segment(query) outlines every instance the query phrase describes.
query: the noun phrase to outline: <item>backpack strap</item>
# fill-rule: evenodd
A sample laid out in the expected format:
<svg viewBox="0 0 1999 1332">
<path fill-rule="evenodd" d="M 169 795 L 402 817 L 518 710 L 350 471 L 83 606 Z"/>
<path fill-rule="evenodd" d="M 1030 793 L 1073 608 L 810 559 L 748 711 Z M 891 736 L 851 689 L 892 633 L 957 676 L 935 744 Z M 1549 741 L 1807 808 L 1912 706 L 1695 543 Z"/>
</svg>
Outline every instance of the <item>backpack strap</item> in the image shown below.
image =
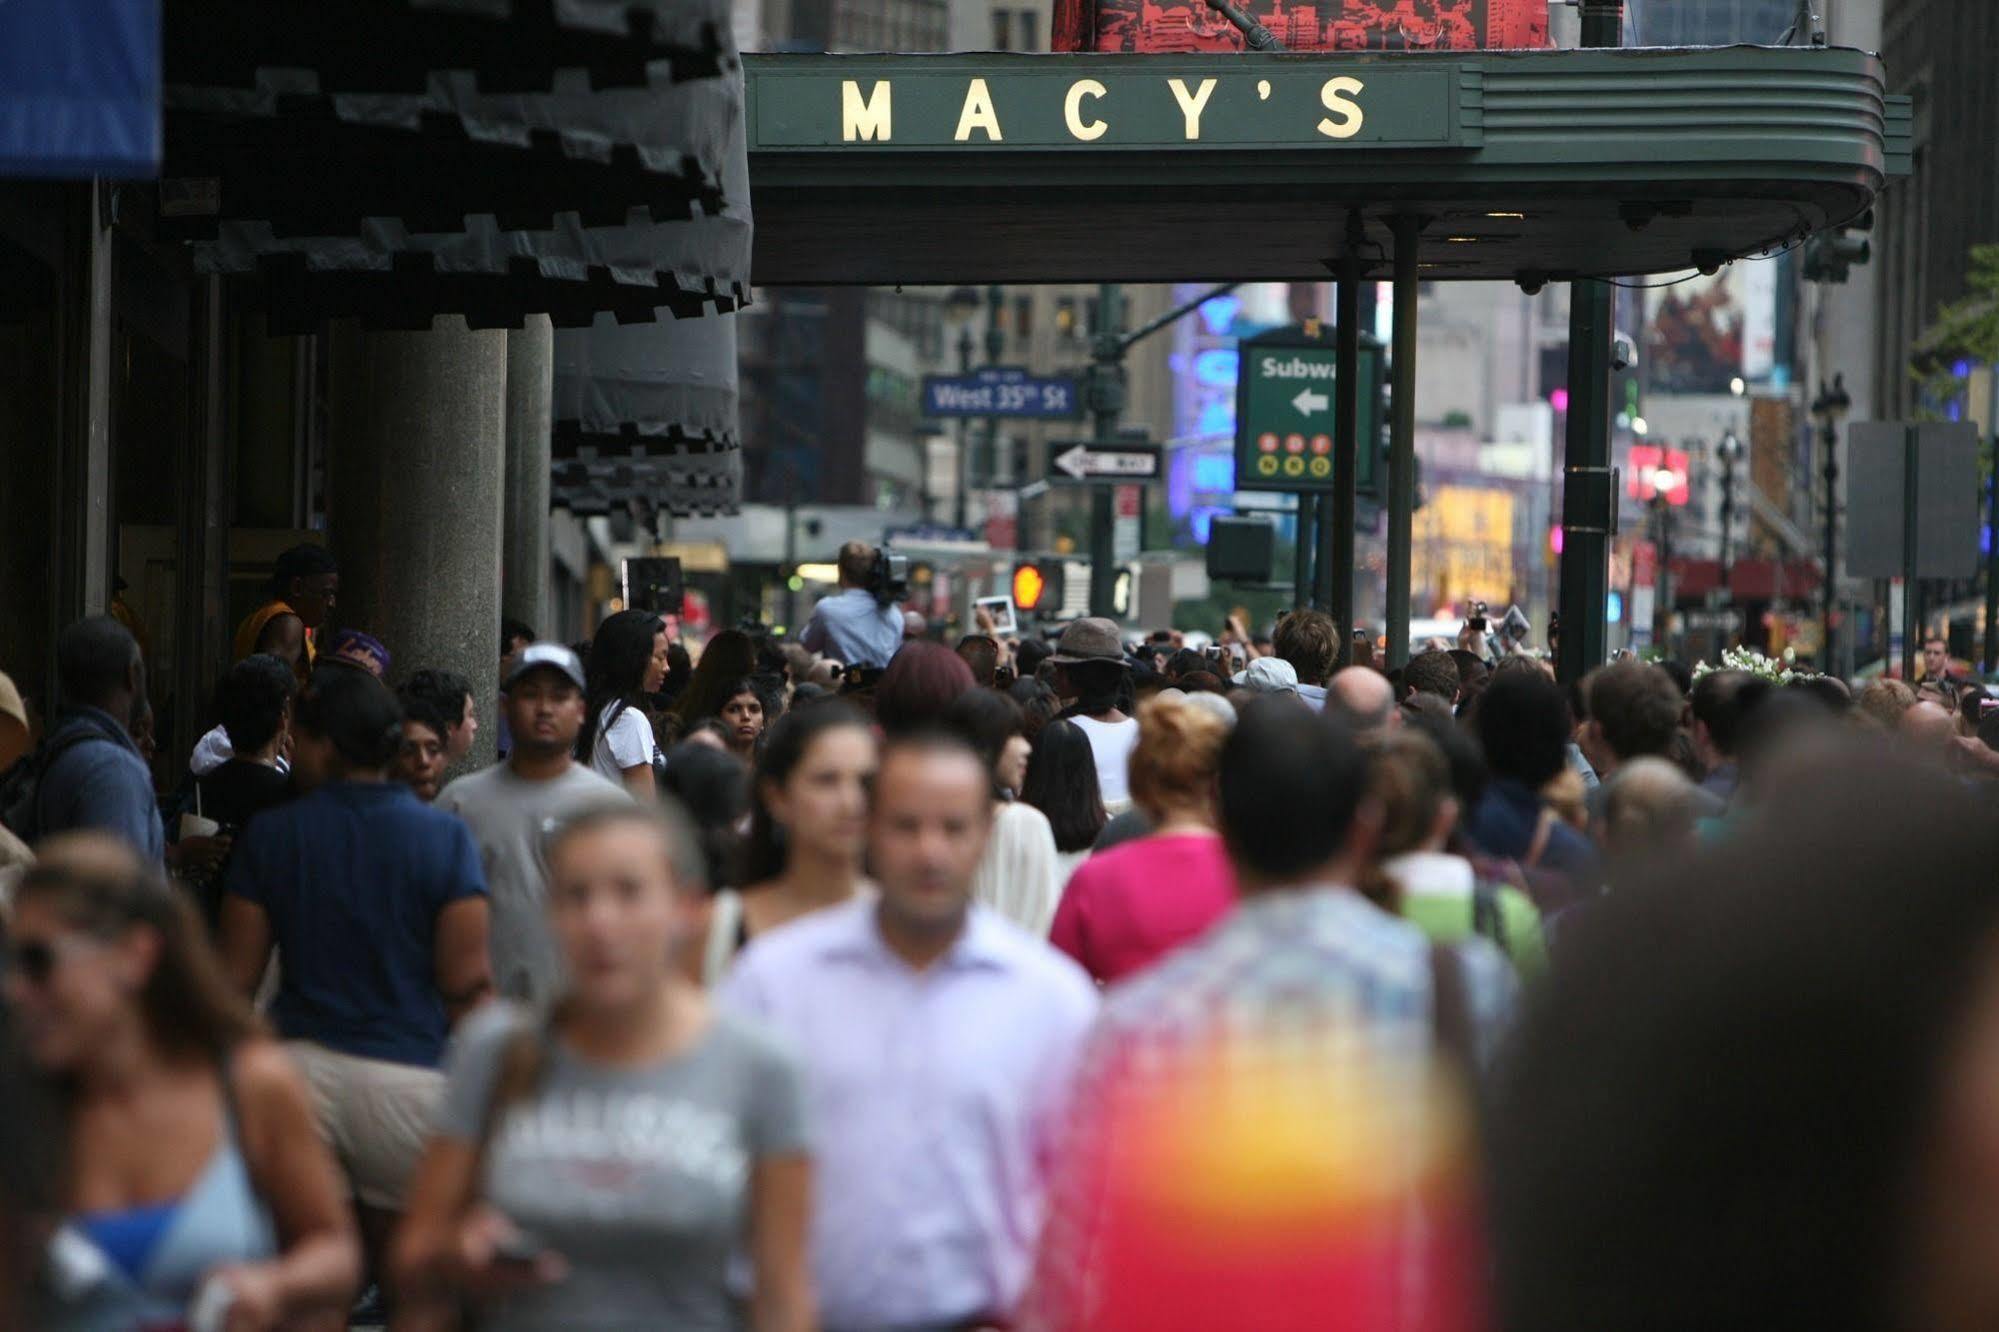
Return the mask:
<svg viewBox="0 0 1999 1332">
<path fill-rule="evenodd" d="M 1474 875 L 1471 900 L 1473 932 L 1492 941 L 1503 952 L 1509 952 L 1505 917 L 1500 898 L 1502 887 L 1481 876 Z"/>
<path fill-rule="evenodd" d="M 1527 849 L 1520 859 L 1521 866 L 1530 868 L 1536 866 L 1545 852 L 1551 839 L 1555 815 L 1551 811 L 1544 807 L 1540 809 L 1534 832 Z"/>
<path fill-rule="evenodd" d="M 711 922 L 703 953 L 702 983 L 711 989 L 719 985 L 726 975 L 730 965 L 743 943 L 743 901 L 740 893 L 732 889 L 724 889 L 714 895 L 711 904 Z"/>
<path fill-rule="evenodd" d="M 1429 953 L 1432 988 L 1432 1031 L 1434 1047 L 1440 1060 L 1456 1070 L 1464 1079 L 1468 1087 L 1477 1086 L 1477 1061 L 1468 994 L 1461 961 L 1454 949 L 1444 944 L 1431 943 Z"/>
<path fill-rule="evenodd" d="M 529 1019 L 510 1033 L 501 1051 L 499 1065 L 481 1122 L 474 1152 L 474 1181 L 481 1180 L 492 1141 L 508 1107 L 531 1096 L 540 1083 L 547 1062 L 556 1016 L 552 1013 L 544 1020 Z"/>
</svg>

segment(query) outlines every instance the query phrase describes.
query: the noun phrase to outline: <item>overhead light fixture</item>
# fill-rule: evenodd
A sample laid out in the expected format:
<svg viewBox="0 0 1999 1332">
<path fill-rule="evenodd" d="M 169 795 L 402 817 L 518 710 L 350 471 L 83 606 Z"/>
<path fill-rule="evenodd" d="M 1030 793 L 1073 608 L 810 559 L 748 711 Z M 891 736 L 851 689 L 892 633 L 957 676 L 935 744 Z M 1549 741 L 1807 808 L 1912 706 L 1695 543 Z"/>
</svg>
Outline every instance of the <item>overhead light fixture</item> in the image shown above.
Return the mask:
<svg viewBox="0 0 1999 1332">
<path fill-rule="evenodd" d="M 1516 220 L 1523 221 L 1527 218 L 1524 212 L 1512 212 L 1496 211 L 1484 213 L 1485 217 L 1496 220 Z"/>
</svg>

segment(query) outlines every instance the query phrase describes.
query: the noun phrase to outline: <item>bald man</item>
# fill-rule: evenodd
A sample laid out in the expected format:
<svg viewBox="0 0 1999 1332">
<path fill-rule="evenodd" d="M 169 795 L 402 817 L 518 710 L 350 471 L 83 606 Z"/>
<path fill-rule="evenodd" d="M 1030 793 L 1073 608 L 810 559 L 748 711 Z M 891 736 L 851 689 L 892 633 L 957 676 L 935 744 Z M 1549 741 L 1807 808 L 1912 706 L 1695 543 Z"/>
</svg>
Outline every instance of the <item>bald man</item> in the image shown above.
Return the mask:
<svg viewBox="0 0 1999 1332">
<path fill-rule="evenodd" d="M 1691 849 L 1697 820 L 1702 814 L 1698 789 L 1675 764 L 1652 755 L 1629 759 L 1604 785 L 1603 811 L 1594 828 L 1607 851 L 1627 862 L 1639 856 Z"/>
<path fill-rule="evenodd" d="M 1396 722 L 1394 689 L 1385 676 L 1368 667 L 1355 666 L 1342 669 L 1333 676 L 1328 689 L 1328 706 L 1358 734 L 1383 731 Z"/>
<path fill-rule="evenodd" d="M 1910 752 L 1921 757 L 1936 757 L 1948 752 L 1952 747 L 1957 735 L 1956 718 L 1937 703 L 1925 700 L 1916 703 L 1905 710 L 1898 723 L 1898 736 Z"/>
</svg>

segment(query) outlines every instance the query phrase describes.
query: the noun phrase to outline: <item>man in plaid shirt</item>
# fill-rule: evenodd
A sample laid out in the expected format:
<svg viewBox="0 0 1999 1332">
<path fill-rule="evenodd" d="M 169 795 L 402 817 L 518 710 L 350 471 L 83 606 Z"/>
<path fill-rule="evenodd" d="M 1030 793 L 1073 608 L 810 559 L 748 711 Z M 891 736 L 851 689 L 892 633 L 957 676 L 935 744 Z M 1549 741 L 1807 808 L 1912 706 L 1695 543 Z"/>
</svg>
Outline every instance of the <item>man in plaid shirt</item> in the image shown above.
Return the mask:
<svg viewBox="0 0 1999 1332">
<path fill-rule="evenodd" d="M 1073 1098 L 1074 1127 L 1053 1187 L 1034 1284 L 1021 1324 L 1038 1332 L 1363 1328 L 1394 1332 L 1457 1332 L 1482 1326 L 1484 1306 L 1470 1127 L 1460 1072 L 1488 1056 L 1515 999 L 1505 958 L 1482 939 L 1448 952 L 1434 951 L 1417 928 L 1376 908 L 1353 889 L 1373 835 L 1365 758 L 1342 723 L 1275 697 L 1249 705 L 1221 755 L 1222 828 L 1238 871 L 1244 901 L 1207 935 L 1113 993 L 1086 1049 Z"/>
</svg>

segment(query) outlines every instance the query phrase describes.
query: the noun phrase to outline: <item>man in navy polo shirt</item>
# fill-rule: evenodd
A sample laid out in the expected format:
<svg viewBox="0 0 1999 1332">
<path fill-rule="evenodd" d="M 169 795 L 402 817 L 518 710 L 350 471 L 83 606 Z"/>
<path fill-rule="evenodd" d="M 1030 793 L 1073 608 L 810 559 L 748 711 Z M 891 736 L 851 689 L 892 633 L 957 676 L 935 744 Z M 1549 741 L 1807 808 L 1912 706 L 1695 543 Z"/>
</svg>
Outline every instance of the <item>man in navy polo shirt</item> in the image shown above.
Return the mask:
<svg viewBox="0 0 1999 1332">
<path fill-rule="evenodd" d="M 458 818 L 419 802 L 407 786 L 386 779 L 401 738 L 401 709 L 383 683 L 366 672 L 321 668 L 301 697 L 295 713 L 295 770 L 306 797 L 260 815 L 237 842 L 227 876 L 221 918 L 222 951 L 232 977 L 247 995 L 256 991 L 277 945 L 280 977 L 270 1016 L 312 1085 L 321 1123 L 352 1183 L 369 1247 L 375 1251 L 400 1207 L 442 1090 L 441 1059 L 450 1027 L 490 991 L 487 890 L 472 834 Z"/>
</svg>

